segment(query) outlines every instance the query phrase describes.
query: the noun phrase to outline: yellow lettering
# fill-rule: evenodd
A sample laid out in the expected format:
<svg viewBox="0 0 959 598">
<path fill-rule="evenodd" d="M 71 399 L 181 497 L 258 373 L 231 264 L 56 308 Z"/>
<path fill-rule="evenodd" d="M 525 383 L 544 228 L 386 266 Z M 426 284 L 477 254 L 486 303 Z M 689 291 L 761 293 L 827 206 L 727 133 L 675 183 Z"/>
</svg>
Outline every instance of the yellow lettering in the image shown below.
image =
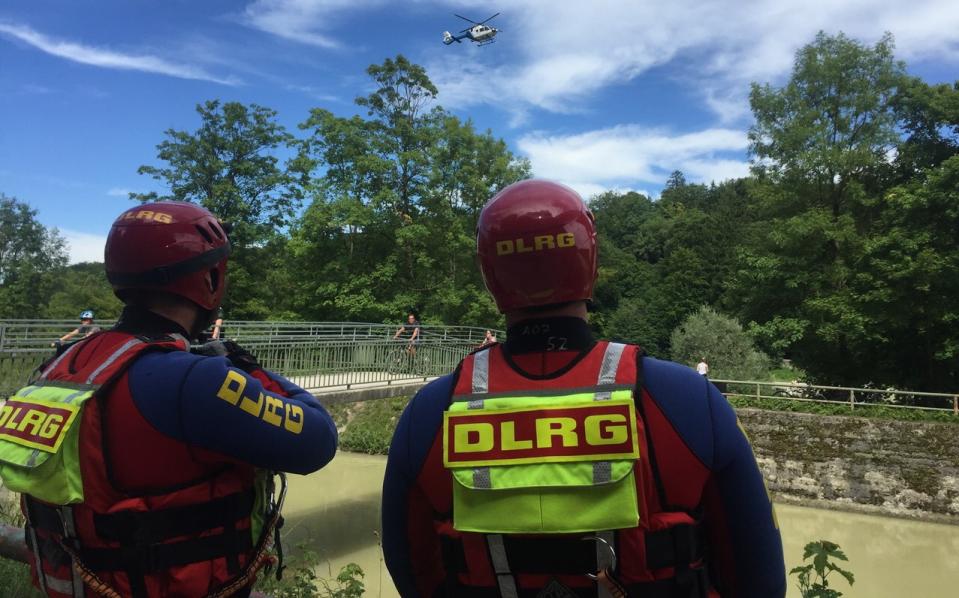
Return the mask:
<svg viewBox="0 0 959 598">
<path fill-rule="evenodd" d="M 267 395 L 261 395 L 266 397 L 266 406 L 262 417 L 264 421 L 278 427 L 282 425 L 284 417 L 283 418 L 285 404 L 281 399 Z"/>
<path fill-rule="evenodd" d="M 485 452 L 491 450 L 494 445 L 494 431 L 492 423 L 478 422 L 476 423 L 463 423 L 456 425 L 454 429 L 455 445 L 456 453 Z"/>
<path fill-rule="evenodd" d="M 228 370 L 227 374 L 217 394 L 217 396 L 233 405 L 237 404 L 242 396 L 242 393 L 246 385 L 246 378 L 238 372 L 232 370 Z"/>
<path fill-rule="evenodd" d="M 42 426 L 43 422 L 47 415 L 42 411 L 32 409 L 27 411 L 26 415 L 21 420 L 16 430 L 21 432 L 25 431 L 28 426 L 31 427 L 29 434 L 33 436 L 38 435 L 39 430 Z"/>
<path fill-rule="evenodd" d="M 8 420 L 5 425 L 6 429 L 16 429 L 18 417 L 21 411 L 22 411 L 22 407 L 14 407 L 12 412 Z"/>
<path fill-rule="evenodd" d="M 284 424 L 285 429 L 295 434 L 299 434 L 302 431 L 304 414 L 302 407 L 294 404 L 287 405 L 286 418 Z"/>
<path fill-rule="evenodd" d="M 521 238 L 516 240 L 516 253 L 522 253 L 531 252 L 535 249 L 531 246 L 526 246 L 523 239 Z"/>
<path fill-rule="evenodd" d="M 517 440 L 515 436 L 515 422 L 509 421 L 501 423 L 501 446 L 502 450 L 519 450 L 532 448 L 533 444 L 532 440 Z"/>
<path fill-rule="evenodd" d="M 552 249 L 555 247 L 554 243 L 554 239 L 552 235 L 543 235 L 534 237 L 534 245 L 536 250 Z"/>
<path fill-rule="evenodd" d="M 256 399 L 252 399 L 246 396 L 243 397 L 239 405 L 241 409 L 254 416 L 259 418 L 263 407 L 265 396 L 261 391 Z"/>
<path fill-rule="evenodd" d="M 575 246 L 575 238 L 573 233 L 563 233 L 556 236 L 557 247 L 563 248 L 567 247 L 571 247 Z"/>
<path fill-rule="evenodd" d="M 161 213 L 155 213 L 154 220 L 161 223 L 169 224 L 173 222 L 171 214 Z"/>
<path fill-rule="evenodd" d="M 562 440 L 563 447 L 573 447 L 578 446 L 579 442 L 575 431 L 576 423 L 575 419 L 564 417 L 553 417 L 551 418 L 542 418 L 536 420 L 536 442 L 537 448 L 551 448 L 553 445 L 553 436 L 559 436 Z"/>
<path fill-rule="evenodd" d="M 47 417 L 39 434 L 40 438 L 49 439 L 55 437 L 59 432 L 64 421 L 62 416 L 57 414 L 51 414 Z"/>
<path fill-rule="evenodd" d="M 507 255 L 514 252 L 514 244 L 512 240 L 507 240 L 503 241 L 498 241 L 496 245 L 497 256 Z"/>
<path fill-rule="evenodd" d="M 12 414 L 13 409 L 10 405 L 5 405 L 0 408 L 0 427 L 3 427 Z"/>
<path fill-rule="evenodd" d="M 585 439 L 587 444 L 595 446 L 621 444 L 627 440 L 628 436 L 628 432 L 626 422 L 626 416 L 622 414 L 605 414 L 603 415 L 594 415 L 586 417 L 584 424 L 585 432 Z M 605 426 L 602 424 L 611 424 Z"/>
<path fill-rule="evenodd" d="M 149 210 L 145 210 L 137 212 L 136 217 L 138 219 L 150 220 L 154 218 L 154 212 Z"/>
</svg>

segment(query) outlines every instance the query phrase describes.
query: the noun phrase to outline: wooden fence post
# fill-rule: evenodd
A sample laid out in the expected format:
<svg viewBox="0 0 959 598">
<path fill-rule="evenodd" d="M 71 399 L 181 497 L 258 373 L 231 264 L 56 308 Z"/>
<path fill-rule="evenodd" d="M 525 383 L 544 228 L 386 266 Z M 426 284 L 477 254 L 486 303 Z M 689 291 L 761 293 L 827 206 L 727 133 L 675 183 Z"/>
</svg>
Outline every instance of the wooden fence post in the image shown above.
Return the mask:
<svg viewBox="0 0 959 598">
<path fill-rule="evenodd" d="M 854 390 L 850 389 L 849 393 L 849 397 L 850 407 L 853 411 L 855 408 L 855 397 Z"/>
</svg>

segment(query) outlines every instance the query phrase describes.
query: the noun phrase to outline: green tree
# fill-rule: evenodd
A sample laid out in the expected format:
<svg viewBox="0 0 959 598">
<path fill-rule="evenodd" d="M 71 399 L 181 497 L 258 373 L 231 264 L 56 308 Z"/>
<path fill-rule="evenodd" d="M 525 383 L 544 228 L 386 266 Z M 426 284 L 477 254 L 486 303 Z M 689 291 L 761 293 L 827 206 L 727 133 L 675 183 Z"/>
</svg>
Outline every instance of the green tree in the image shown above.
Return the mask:
<svg viewBox="0 0 959 598">
<path fill-rule="evenodd" d="M 854 383 L 874 379 L 864 348 L 871 345 L 882 335 L 872 315 L 863 306 L 855 284 L 865 251 L 864 232 L 869 231 L 882 210 L 879 199 L 891 169 L 889 159 L 898 138 L 893 98 L 905 80 L 903 64 L 894 59 L 892 38 L 888 34 L 870 48 L 841 34 L 832 37 L 820 32 L 813 43 L 799 50 L 790 81 L 782 88 L 754 85 L 750 98 L 756 121 L 749 134 L 758 183 L 753 187 L 764 234 L 749 237 L 740 257 L 740 267 L 731 281 L 732 293 L 741 297 L 741 316 L 754 322 L 758 335 L 768 341 L 787 330 L 793 338 L 785 349 L 812 377 L 833 382 Z"/>
<path fill-rule="evenodd" d="M 88 309 L 93 311 L 98 321 L 107 323 L 117 319 L 122 309 L 122 303 L 116 298 L 106 277 L 103 263 L 95 262 L 86 262 L 68 266 L 58 271 L 57 275 L 56 290 L 51 294 L 43 315 L 47 318 L 56 319 L 75 319 L 80 312 Z"/>
<path fill-rule="evenodd" d="M 769 357 L 755 348 L 754 342 L 735 319 L 725 316 L 706 306 L 702 306 L 699 310 L 689 316 L 671 334 L 671 356 L 674 361 L 691 365 L 695 364 L 704 357 L 709 365 L 711 377 L 721 379 L 746 380 L 763 380 L 767 378 L 771 365 Z"/>
<path fill-rule="evenodd" d="M 377 89 L 356 101 L 368 114 L 346 118 L 317 108 L 300 127 L 308 132 L 297 161 L 306 193 L 313 201 L 291 233 L 292 268 L 302 273 L 296 294 L 296 309 L 321 317 L 393 321 L 412 309 L 437 322 L 486 324 L 498 316 L 483 288 L 472 257 L 476 220 L 479 209 L 496 190 L 529 174 L 528 162 L 515 159 L 503 142 L 489 132 L 478 134 L 470 122 L 462 122 L 435 104 L 436 89 L 423 68 L 399 56 L 366 69 Z"/>
<path fill-rule="evenodd" d="M 56 287 L 56 271 L 67 264 L 66 242 L 56 229 L 48 229 L 37 220 L 37 211 L 30 208 L 28 204 L 0 193 L 0 318 L 36 318 L 41 316 L 50 295 Z"/>
<path fill-rule="evenodd" d="M 157 146 L 157 156 L 165 166 L 141 166 L 137 171 L 164 183 L 169 192 L 136 194 L 132 197 L 141 201 L 174 200 L 198 203 L 232 226 L 230 237 L 233 249 L 228 279 L 229 289 L 223 304 L 228 316 L 234 318 L 263 318 L 268 316 L 277 298 L 284 296 L 284 289 L 271 288 L 263 283 L 269 277 L 272 254 L 268 246 L 291 221 L 299 204 L 299 188 L 295 183 L 296 167 L 281 167 L 276 154 L 289 146 L 294 139 L 276 120 L 276 111 L 255 104 L 247 105 L 235 102 L 220 103 L 214 100 L 196 106 L 202 123 L 194 133 L 170 129 L 165 132 L 167 138 Z"/>
<path fill-rule="evenodd" d="M 751 211 L 745 184 L 741 181 L 731 181 L 718 186 L 693 185 L 686 182 L 681 172 L 673 172 L 660 199 L 655 202 L 636 193 L 619 194 L 609 193 L 598 196 L 590 203 L 595 215 L 600 246 L 600 272 L 595 294 L 593 323 L 601 334 L 638 342 L 652 354 L 669 355 L 670 333 L 685 318 L 703 304 L 713 305 L 724 301 L 726 283 L 736 266 L 736 249 L 751 223 Z"/>
</svg>

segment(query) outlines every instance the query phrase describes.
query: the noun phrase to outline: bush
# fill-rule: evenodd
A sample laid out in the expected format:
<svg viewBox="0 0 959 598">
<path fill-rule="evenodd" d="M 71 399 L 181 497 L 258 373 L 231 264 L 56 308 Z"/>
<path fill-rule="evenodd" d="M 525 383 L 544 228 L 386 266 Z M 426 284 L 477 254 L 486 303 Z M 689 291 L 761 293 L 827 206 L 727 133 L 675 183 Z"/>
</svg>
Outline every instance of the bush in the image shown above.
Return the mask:
<svg viewBox="0 0 959 598">
<path fill-rule="evenodd" d="M 273 598 L 358 598 L 364 595 L 365 588 L 363 582 L 364 572 L 357 564 L 350 563 L 342 567 L 335 578 L 328 579 L 318 577 L 315 572 L 320 560 L 317 554 L 300 544 L 294 554 L 290 556 L 281 580 L 277 580 L 275 572 L 271 570 L 262 574 L 253 589 Z"/>
<path fill-rule="evenodd" d="M 363 402 L 330 405 L 329 410 L 337 426 L 341 431 L 339 442 L 339 449 L 349 451 L 383 455 L 387 454 L 398 420 L 409 401 L 409 397 L 396 397 L 396 398 L 372 400 Z"/>
<path fill-rule="evenodd" d="M 722 379 L 745 380 L 766 380 L 771 368 L 771 360 L 767 355 L 756 349 L 752 340 L 744 331 L 741 325 L 734 319 L 719 313 L 704 305 L 673 330 L 671 337 L 671 356 L 674 361 L 691 365 L 696 364 L 701 358 L 705 358 L 710 368 L 710 377 Z"/>
</svg>

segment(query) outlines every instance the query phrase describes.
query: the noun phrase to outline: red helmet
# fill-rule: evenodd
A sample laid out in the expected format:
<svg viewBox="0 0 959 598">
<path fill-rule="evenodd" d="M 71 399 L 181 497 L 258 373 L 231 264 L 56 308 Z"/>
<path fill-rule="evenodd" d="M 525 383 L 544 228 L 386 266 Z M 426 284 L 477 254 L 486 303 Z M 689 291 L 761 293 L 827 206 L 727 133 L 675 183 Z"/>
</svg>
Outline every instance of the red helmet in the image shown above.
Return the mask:
<svg viewBox="0 0 959 598">
<path fill-rule="evenodd" d="M 126 290 L 152 290 L 168 292 L 188 299 L 204 309 L 213 310 L 220 305 L 224 291 L 226 268 L 230 245 L 226 232 L 215 216 L 198 205 L 182 202 L 160 202 L 141 205 L 126 211 L 113 223 L 105 247 L 105 270 L 116 295 L 122 299 Z"/>
<path fill-rule="evenodd" d="M 596 236 L 593 216 L 577 193 L 564 185 L 544 180 L 523 180 L 507 187 L 489 201 L 480 214 L 477 235 L 477 250 L 485 283 L 501 312 L 590 299 L 597 273 L 597 257 Z"/>
</svg>

